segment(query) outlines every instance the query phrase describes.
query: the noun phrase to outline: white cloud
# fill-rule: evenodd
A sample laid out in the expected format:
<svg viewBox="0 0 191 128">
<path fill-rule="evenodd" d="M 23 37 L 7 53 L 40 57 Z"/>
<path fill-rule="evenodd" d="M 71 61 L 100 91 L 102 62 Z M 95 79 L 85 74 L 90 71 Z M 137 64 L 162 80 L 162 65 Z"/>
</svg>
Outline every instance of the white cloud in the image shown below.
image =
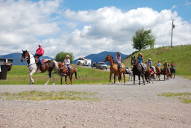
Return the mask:
<svg viewBox="0 0 191 128">
<path fill-rule="evenodd" d="M 188 22 L 183 20 L 177 13 L 170 10 L 161 10 L 160 12 L 150 8 L 140 8 L 124 11 L 115 7 L 106 7 L 95 10 L 74 11 L 69 9 L 62 11 L 59 7 L 61 0 L 50 0 L 48 1 L 42 0 L 38 2 L 32 2 L 25 0 L 9 0 L 0 2 L 0 43 L 1 53 L 19 52 L 22 49 L 28 49 L 32 52 L 34 52 L 37 45 L 40 43 L 45 47 L 45 54 L 54 57 L 58 52 L 63 51 L 74 53 L 75 57 L 82 56 L 107 50 L 112 51 L 120 51 L 127 54 L 131 53 L 133 51 L 132 44 L 132 36 L 134 35 L 135 31 L 141 28 L 151 29 L 156 39 L 156 46 L 165 46 L 170 44 L 171 18 L 175 19 L 174 39 L 173 40 L 174 45 L 185 44 L 191 44 L 191 24 Z"/>
<path fill-rule="evenodd" d="M 84 45 L 88 45 L 92 46 L 92 48 L 96 49 L 100 49 L 104 48 L 104 50 L 110 50 L 121 51 L 125 53 L 129 53 L 133 51 L 132 46 L 132 37 L 137 29 L 141 29 L 139 28 L 151 29 L 153 33 L 156 38 L 156 46 L 165 46 L 170 44 L 171 21 L 172 17 L 175 19 L 174 25 L 175 23 L 176 27 L 174 30 L 174 36 L 173 43 L 174 45 L 187 44 L 191 44 L 190 39 L 191 41 L 190 33 L 191 35 L 191 24 L 187 22 L 182 20 L 181 16 L 178 16 L 177 12 L 173 12 L 170 10 L 163 10 L 159 12 L 154 10 L 150 8 L 140 8 L 134 9 L 127 11 L 123 11 L 115 7 L 107 7 L 96 10 L 86 11 L 80 11 L 76 12 L 71 10 L 66 10 L 63 15 L 72 20 L 86 23 L 82 29 L 78 30 L 78 34 L 73 37 L 78 36 L 78 40 L 84 39 Z M 100 40 L 104 39 L 108 41 Z"/>
</svg>

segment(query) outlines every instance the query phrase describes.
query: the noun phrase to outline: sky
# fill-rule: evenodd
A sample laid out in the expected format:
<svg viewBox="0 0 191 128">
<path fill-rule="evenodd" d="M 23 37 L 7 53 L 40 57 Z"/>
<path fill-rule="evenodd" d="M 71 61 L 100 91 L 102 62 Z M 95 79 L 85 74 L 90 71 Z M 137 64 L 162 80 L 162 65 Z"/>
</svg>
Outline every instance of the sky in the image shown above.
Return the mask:
<svg viewBox="0 0 191 128">
<path fill-rule="evenodd" d="M 136 31 L 143 28 L 146 29 L 151 29 L 152 33 L 156 39 L 155 43 L 155 47 L 170 46 L 171 22 L 174 18 L 175 29 L 174 30 L 173 45 L 180 45 L 191 44 L 191 0 L 0 0 L 0 55 L 17 52 L 21 52 L 23 50 L 28 50 L 34 54 L 39 43 L 45 48 L 45 55 L 55 57 L 58 52 L 70 52 L 74 54 L 75 58 L 105 51 L 121 52 L 125 54 L 129 54 L 135 50 L 132 46 L 132 38 Z"/>
</svg>

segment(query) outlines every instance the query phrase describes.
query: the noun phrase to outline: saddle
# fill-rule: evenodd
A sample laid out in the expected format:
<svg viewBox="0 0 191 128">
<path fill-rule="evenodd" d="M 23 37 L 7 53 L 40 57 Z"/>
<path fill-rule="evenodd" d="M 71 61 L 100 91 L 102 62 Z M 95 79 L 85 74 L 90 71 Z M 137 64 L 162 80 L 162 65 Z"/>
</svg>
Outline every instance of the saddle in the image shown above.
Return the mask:
<svg viewBox="0 0 191 128">
<path fill-rule="evenodd" d="M 49 59 L 44 59 L 40 60 L 39 57 L 36 56 L 35 59 L 36 64 L 38 65 L 42 65 L 49 61 Z"/>
</svg>

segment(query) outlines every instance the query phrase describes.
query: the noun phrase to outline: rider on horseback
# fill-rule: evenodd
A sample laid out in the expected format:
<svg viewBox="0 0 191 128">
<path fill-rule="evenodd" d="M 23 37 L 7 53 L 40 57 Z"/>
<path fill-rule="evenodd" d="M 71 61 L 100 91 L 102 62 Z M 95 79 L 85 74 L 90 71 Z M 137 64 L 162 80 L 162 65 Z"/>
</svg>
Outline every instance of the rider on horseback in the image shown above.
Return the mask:
<svg viewBox="0 0 191 128">
<path fill-rule="evenodd" d="M 67 69 L 68 69 L 68 73 L 70 73 L 70 55 L 66 55 L 65 60 L 64 58 L 64 63 Z"/>
<path fill-rule="evenodd" d="M 121 56 L 119 52 L 117 52 L 116 55 L 116 61 L 118 65 L 118 66 L 119 71 L 121 67 L 122 69 L 122 61 Z"/>
<path fill-rule="evenodd" d="M 44 50 L 41 45 L 38 45 L 38 50 L 37 48 L 36 52 L 34 56 L 38 67 L 42 64 L 41 61 L 41 57 L 44 53 Z"/>
<path fill-rule="evenodd" d="M 150 67 L 150 72 L 153 73 L 155 72 L 155 67 L 153 65 L 152 59 L 150 57 L 147 62 L 147 65 L 149 69 Z"/>
<path fill-rule="evenodd" d="M 139 53 L 137 58 L 138 62 L 138 63 L 142 65 L 143 61 L 143 57 L 142 53 Z"/>
<path fill-rule="evenodd" d="M 156 67 L 158 68 L 158 72 L 161 72 L 161 65 L 160 61 L 158 61 Z"/>
</svg>

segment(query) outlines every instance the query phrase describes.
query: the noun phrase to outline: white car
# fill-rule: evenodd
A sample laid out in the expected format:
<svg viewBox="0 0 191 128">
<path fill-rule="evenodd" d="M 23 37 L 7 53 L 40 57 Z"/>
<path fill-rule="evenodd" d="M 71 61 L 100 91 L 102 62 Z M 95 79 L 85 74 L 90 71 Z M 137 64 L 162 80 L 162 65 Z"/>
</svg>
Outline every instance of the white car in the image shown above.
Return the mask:
<svg viewBox="0 0 191 128">
<path fill-rule="evenodd" d="M 79 58 L 77 61 L 77 65 L 86 66 L 91 66 L 91 60 L 89 59 L 83 58 Z"/>
</svg>

